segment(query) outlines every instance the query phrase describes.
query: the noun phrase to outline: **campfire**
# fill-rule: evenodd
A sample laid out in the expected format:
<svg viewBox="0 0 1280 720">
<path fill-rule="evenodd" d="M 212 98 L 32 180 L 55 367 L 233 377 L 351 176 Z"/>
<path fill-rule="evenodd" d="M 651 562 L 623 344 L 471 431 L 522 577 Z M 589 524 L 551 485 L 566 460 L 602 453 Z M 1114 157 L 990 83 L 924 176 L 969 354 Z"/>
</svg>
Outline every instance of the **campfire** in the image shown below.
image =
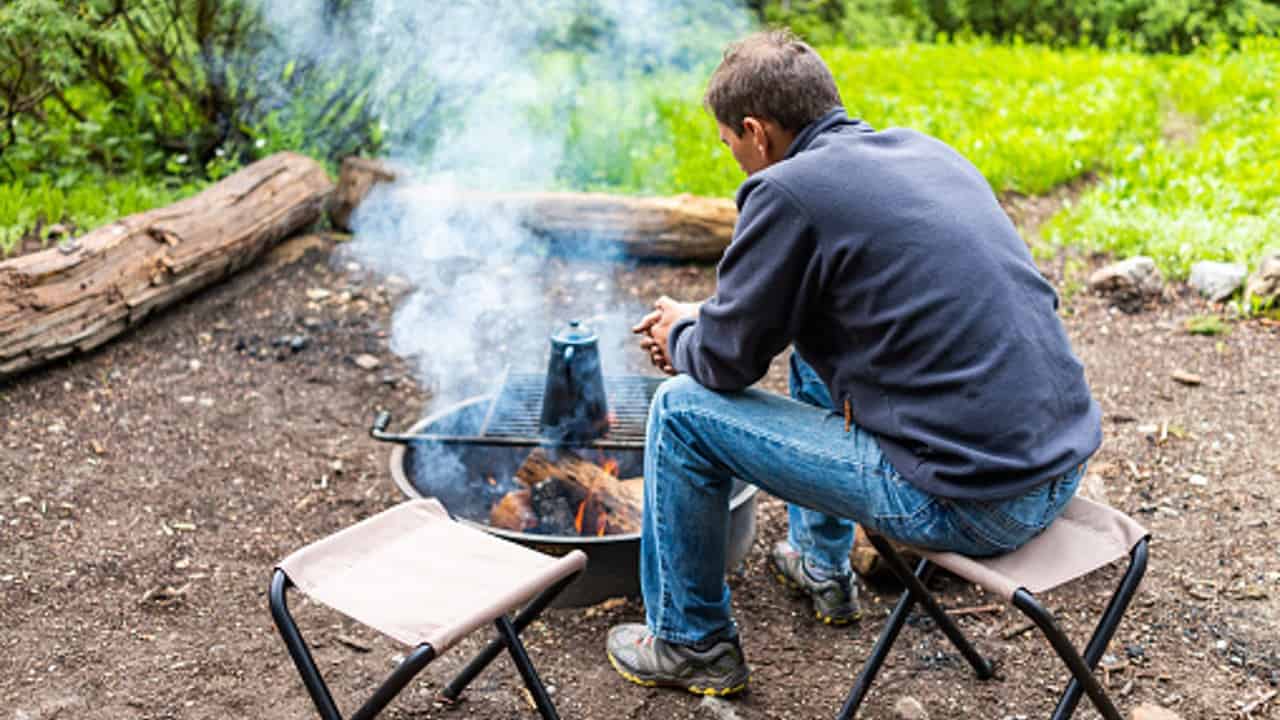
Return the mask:
<svg viewBox="0 0 1280 720">
<path fill-rule="evenodd" d="M 592 462 L 573 450 L 565 448 L 539 448 L 532 451 L 515 473 L 513 481 L 517 487 L 501 496 L 491 509 L 488 520 L 490 525 L 514 531 L 556 535 L 600 536 L 638 532 L 640 528 L 643 478 L 618 479 L 618 461 L 607 457 L 600 463 Z"/>
</svg>

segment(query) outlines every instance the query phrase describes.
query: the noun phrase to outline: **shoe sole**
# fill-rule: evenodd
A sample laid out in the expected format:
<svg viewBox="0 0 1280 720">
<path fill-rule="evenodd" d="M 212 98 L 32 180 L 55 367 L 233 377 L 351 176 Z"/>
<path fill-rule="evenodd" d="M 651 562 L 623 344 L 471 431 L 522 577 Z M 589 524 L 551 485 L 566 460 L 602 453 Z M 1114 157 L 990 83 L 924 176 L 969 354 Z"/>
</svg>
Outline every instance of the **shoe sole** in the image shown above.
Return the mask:
<svg viewBox="0 0 1280 720">
<path fill-rule="evenodd" d="M 790 593 L 794 597 L 812 596 L 808 590 L 788 577 L 778 566 L 774 558 L 770 556 L 770 563 L 773 567 L 775 577 Z M 843 626 L 851 624 L 861 619 L 862 615 L 861 609 L 847 616 L 839 616 L 825 615 L 815 607 L 814 614 L 816 619 L 827 625 Z"/>
<path fill-rule="evenodd" d="M 687 683 L 677 680 L 667 680 L 647 679 L 639 676 L 624 668 L 611 652 L 606 652 L 607 656 L 615 671 L 629 682 L 645 687 L 674 687 L 684 689 L 691 693 L 706 696 L 724 697 L 741 692 L 746 689 L 749 678 L 744 678 L 740 684 L 723 687 L 716 687 L 702 686 L 692 683 Z"/>
</svg>

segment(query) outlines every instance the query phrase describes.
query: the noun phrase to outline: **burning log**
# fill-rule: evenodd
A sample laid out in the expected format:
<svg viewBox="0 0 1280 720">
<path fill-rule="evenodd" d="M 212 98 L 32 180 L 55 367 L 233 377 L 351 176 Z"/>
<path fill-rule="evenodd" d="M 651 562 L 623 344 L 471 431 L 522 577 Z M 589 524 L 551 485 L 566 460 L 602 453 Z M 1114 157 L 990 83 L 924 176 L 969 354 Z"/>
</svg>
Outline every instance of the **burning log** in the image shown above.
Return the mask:
<svg viewBox="0 0 1280 720">
<path fill-rule="evenodd" d="M 489 215 L 495 212 L 513 212 L 529 231 L 570 248 L 596 244 L 617 247 L 627 256 L 641 258 L 714 261 L 718 259 L 731 240 L 737 214 L 734 203 L 727 199 L 682 195 L 671 197 L 638 197 L 591 193 L 503 193 L 469 192 L 451 198 L 460 214 L 472 212 Z M 330 217 L 335 227 L 350 230 L 350 216 L 376 184 L 395 181 L 402 173 L 379 161 L 355 157 L 344 160 L 334 200 L 330 207 Z"/>
<path fill-rule="evenodd" d="M 0 262 L 0 379 L 57 358 L 94 348 L 143 320 L 148 315 L 244 267 L 270 245 L 317 220 L 333 185 L 321 164 L 294 153 L 279 153 L 247 167 L 194 196 L 167 207 L 129 216 L 58 247 Z"/>
<path fill-rule="evenodd" d="M 493 526 L 519 532 L 530 530 L 539 524 L 539 520 L 532 504 L 532 492 L 528 489 L 523 489 L 506 493 L 491 510 L 489 524 Z"/>
<path fill-rule="evenodd" d="M 638 532 L 640 528 L 642 479 L 620 480 L 606 468 L 591 462 L 568 450 L 549 451 L 540 448 L 533 451 L 516 472 L 515 480 L 523 487 L 506 494 L 490 512 L 490 525 L 518 531 L 533 530 L 549 534 L 576 534 L 587 536 Z"/>
</svg>

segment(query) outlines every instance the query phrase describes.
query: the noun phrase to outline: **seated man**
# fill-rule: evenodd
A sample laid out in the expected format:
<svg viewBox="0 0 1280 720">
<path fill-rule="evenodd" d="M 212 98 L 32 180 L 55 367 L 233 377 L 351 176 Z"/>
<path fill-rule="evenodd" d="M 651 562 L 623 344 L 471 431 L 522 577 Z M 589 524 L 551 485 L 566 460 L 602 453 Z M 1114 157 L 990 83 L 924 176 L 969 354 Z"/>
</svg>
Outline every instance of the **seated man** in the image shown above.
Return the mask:
<svg viewBox="0 0 1280 720">
<path fill-rule="evenodd" d="M 656 365 L 676 377 L 663 384 L 652 402 L 646 446 L 641 574 L 647 622 L 612 628 L 606 645 L 612 665 L 629 680 L 725 695 L 745 688 L 748 672 L 730 611 L 725 562 L 732 478 L 741 478 L 789 502 L 789 537 L 770 553 L 774 570 L 792 587 L 811 595 L 817 617 L 840 624 L 860 616 L 849 559 L 855 524 L 915 546 L 986 556 L 1012 551 L 1049 526 L 1075 492 L 1086 461 L 1101 443 L 1100 414 L 1056 311 L 1058 299 L 977 168 L 939 140 L 905 129 L 876 130 L 847 116 L 830 71 L 813 49 L 783 31 L 751 36 L 727 49 L 704 98 L 737 162 L 749 176 L 736 195 L 740 214 L 731 244 L 720 262 L 715 296 L 696 306 L 662 298 L 636 328 Z M 788 345 L 793 345 L 790 399 L 749 388 Z"/>
</svg>

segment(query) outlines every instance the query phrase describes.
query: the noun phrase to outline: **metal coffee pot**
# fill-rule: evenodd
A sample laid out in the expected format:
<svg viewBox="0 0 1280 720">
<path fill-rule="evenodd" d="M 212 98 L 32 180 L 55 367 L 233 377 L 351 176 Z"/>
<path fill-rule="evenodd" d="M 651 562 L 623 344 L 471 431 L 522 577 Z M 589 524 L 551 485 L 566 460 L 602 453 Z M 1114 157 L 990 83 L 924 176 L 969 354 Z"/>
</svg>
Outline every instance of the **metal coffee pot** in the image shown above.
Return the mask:
<svg viewBox="0 0 1280 720">
<path fill-rule="evenodd" d="M 608 408 L 596 334 L 579 321 L 574 320 L 550 338 L 550 352 L 543 396 L 540 421 L 542 434 L 555 442 L 584 443 L 603 436 L 609 429 Z"/>
</svg>

